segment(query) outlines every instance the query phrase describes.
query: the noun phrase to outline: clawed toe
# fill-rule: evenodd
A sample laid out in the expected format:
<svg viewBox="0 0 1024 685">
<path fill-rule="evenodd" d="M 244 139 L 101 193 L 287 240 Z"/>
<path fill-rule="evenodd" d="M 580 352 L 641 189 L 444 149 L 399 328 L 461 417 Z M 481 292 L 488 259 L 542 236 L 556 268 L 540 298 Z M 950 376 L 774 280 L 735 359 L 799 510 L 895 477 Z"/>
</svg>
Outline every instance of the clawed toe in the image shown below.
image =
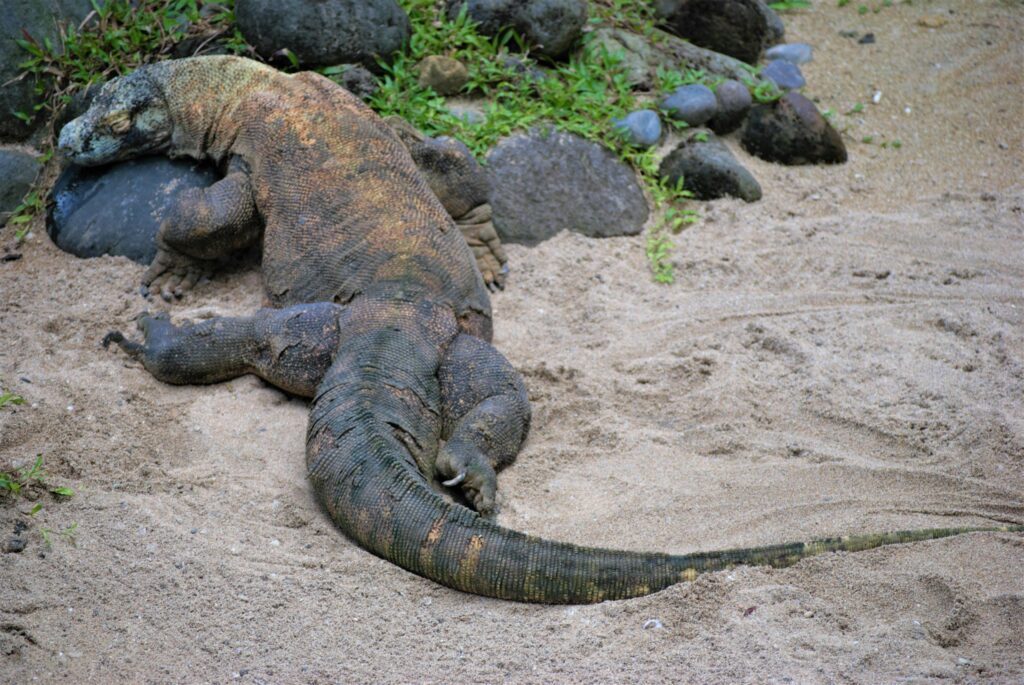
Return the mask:
<svg viewBox="0 0 1024 685">
<path fill-rule="evenodd" d="M 438 472 L 442 477 L 453 476 L 449 479 L 441 482 L 446 487 L 458 487 L 469 504 L 482 515 L 487 515 L 493 512 L 495 501 L 497 484 L 495 471 L 482 454 L 475 454 L 469 457 L 453 455 L 447 448 L 442 448 L 438 456 L 437 464 Z"/>
</svg>

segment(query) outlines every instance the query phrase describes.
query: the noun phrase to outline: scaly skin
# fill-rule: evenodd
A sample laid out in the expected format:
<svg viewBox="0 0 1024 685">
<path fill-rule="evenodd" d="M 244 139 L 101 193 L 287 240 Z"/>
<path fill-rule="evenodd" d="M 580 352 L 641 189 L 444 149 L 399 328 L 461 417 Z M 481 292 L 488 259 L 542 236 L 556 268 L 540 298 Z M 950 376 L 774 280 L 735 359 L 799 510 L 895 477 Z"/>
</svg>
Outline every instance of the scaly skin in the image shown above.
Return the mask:
<svg viewBox="0 0 1024 685">
<path fill-rule="evenodd" d="M 263 226 L 264 282 L 271 308 L 243 318 L 219 318 L 178 328 L 162 317 L 142 317 L 143 345 L 112 332 L 103 342 L 116 342 L 158 378 L 171 383 L 210 383 L 253 372 L 292 392 L 313 397 L 306 450 L 308 473 L 320 498 L 337 525 L 363 547 L 415 573 L 460 590 L 510 600 L 550 603 L 583 603 L 645 595 L 702 573 L 740 564 L 786 566 L 814 554 L 941 537 L 979 528 L 916 531 L 679 556 L 586 548 L 532 537 L 501 527 L 480 515 L 494 507 L 495 472 L 513 459 L 528 431 L 529 408 L 521 378 L 487 341 L 491 333 L 488 295 L 467 247 L 406 150 L 387 126 L 353 97 L 314 73 L 289 76 L 239 58 L 209 57 L 157 64 L 106 86 L 86 114 L 62 131 L 61 146 L 74 161 L 98 164 L 147 151 L 212 159 L 224 168 L 225 179 L 188 199 L 161 229 L 161 253 L 147 277 L 174 289 L 189 285 L 202 262 L 254 242 Z M 447 478 L 477 511 L 442 497 L 435 480 Z"/>
</svg>

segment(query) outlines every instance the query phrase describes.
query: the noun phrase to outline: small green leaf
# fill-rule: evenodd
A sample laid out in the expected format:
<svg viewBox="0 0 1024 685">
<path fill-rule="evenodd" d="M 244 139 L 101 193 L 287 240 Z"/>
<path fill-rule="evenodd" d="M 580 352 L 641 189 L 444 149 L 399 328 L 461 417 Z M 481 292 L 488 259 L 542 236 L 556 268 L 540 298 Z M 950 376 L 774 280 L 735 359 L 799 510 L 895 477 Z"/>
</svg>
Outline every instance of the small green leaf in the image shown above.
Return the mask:
<svg viewBox="0 0 1024 685">
<path fill-rule="evenodd" d="M 64 486 L 59 487 L 51 488 L 50 492 L 56 495 L 67 497 L 71 497 L 75 494 L 72 488 Z"/>
<path fill-rule="evenodd" d="M 42 510 L 44 504 L 40 503 L 36 503 L 32 508 L 29 513 L 30 516 L 35 516 L 38 512 Z"/>
</svg>

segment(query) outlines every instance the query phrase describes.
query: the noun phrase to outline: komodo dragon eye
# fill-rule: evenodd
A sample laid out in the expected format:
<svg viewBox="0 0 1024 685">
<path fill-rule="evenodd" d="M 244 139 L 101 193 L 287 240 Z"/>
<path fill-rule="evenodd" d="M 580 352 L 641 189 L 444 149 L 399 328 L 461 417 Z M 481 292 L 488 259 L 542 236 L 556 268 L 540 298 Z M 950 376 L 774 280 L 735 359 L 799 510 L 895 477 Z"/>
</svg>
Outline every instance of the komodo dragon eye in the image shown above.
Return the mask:
<svg viewBox="0 0 1024 685">
<path fill-rule="evenodd" d="M 120 110 L 111 113 L 102 118 L 99 123 L 100 127 L 106 128 L 115 134 L 123 134 L 128 132 L 131 127 L 131 117 L 129 112 L 125 110 Z"/>
</svg>

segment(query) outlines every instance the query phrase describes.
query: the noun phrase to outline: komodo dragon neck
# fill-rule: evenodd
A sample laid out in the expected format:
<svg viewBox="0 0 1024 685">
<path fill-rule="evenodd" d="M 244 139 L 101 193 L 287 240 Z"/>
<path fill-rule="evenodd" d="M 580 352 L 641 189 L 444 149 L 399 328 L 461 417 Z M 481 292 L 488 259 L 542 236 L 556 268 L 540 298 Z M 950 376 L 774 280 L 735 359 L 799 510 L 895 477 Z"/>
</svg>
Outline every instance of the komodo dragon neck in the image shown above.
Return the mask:
<svg viewBox="0 0 1024 685">
<path fill-rule="evenodd" d="M 235 110 L 245 101 L 248 94 L 265 90 L 270 82 L 281 77 L 280 72 L 259 63 L 227 56 L 206 58 L 206 63 L 195 60 L 177 60 L 162 62 L 151 67 L 160 87 L 173 123 L 173 130 L 168 155 L 174 157 L 186 156 L 197 159 L 207 159 L 221 165 L 232 152 L 232 147 L 244 122 L 244 118 L 235 116 Z M 216 69 L 210 69 L 210 62 L 216 60 Z M 216 81 L 211 83 L 211 75 L 216 75 Z"/>
</svg>

